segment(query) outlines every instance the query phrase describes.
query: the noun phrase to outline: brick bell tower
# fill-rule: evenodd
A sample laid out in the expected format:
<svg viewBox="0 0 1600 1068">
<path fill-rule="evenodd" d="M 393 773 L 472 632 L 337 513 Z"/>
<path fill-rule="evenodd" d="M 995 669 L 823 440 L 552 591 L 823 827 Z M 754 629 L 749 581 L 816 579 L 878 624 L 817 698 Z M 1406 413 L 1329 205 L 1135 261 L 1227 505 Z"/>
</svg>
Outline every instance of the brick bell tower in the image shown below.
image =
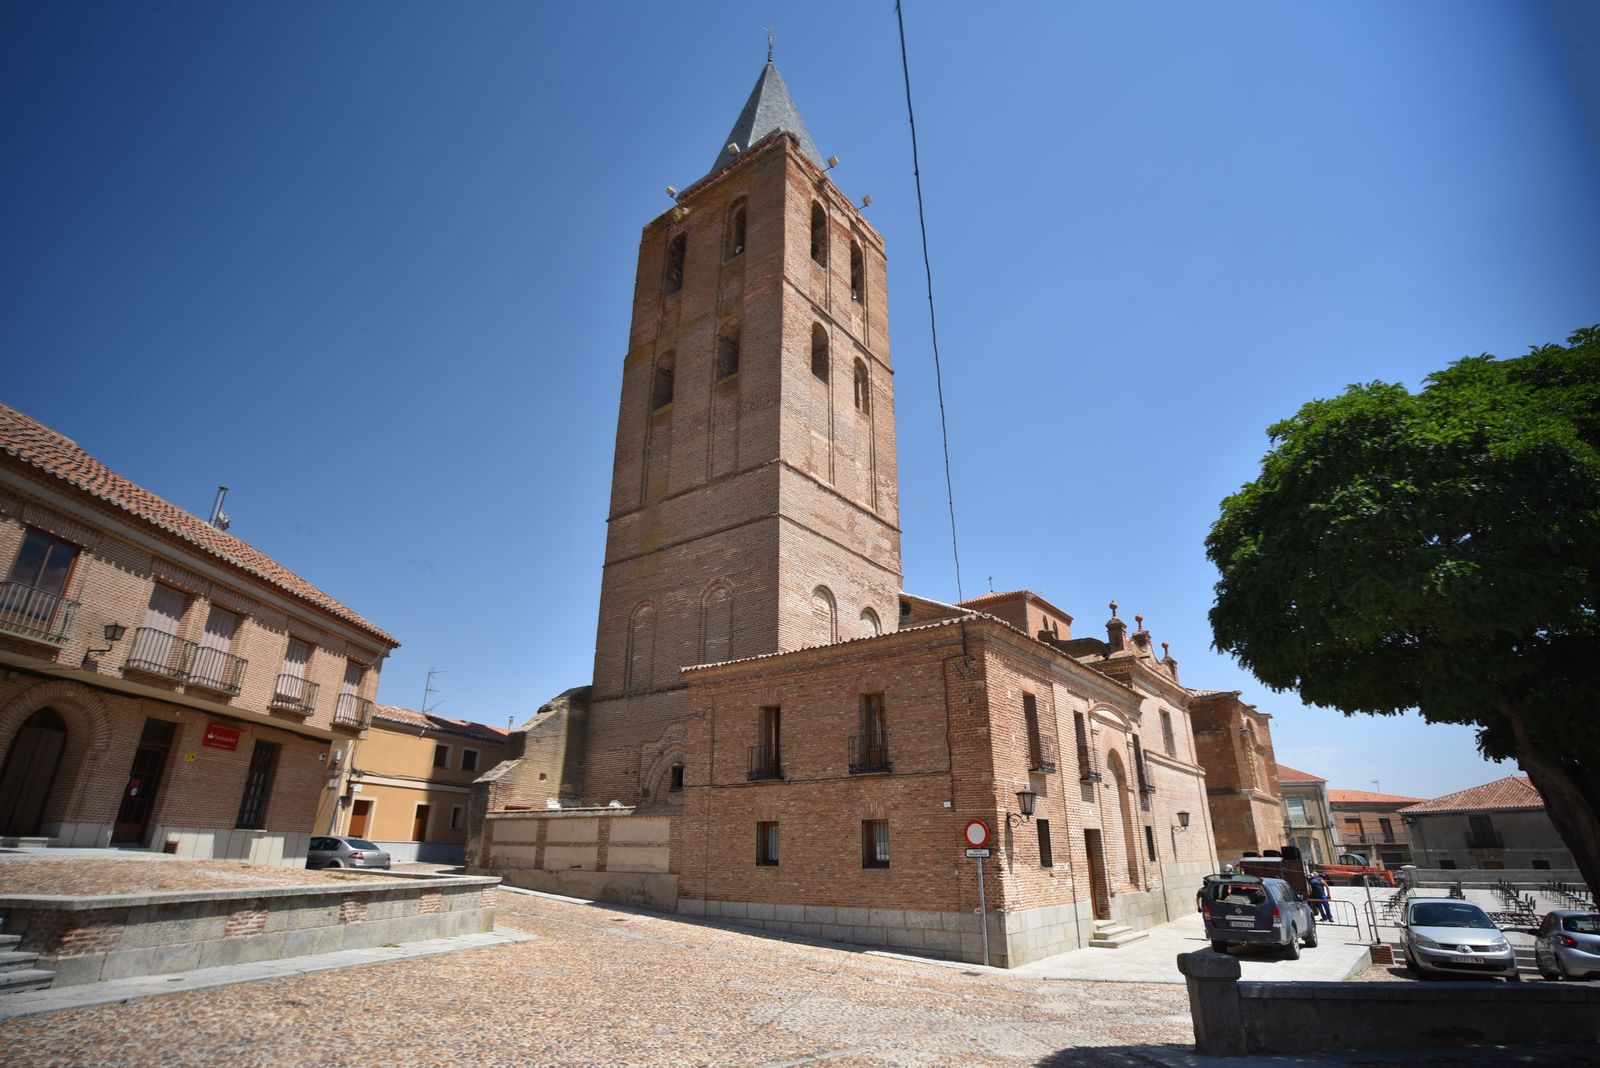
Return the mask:
<svg viewBox="0 0 1600 1068">
<path fill-rule="evenodd" d="M 584 795 L 592 801 L 668 802 L 672 764 L 681 762 L 682 722 L 689 713 L 679 667 L 790 650 L 877 633 L 896 627 L 901 581 L 892 379 L 882 238 L 836 188 L 770 56 L 708 174 L 676 196 L 676 206 L 644 227 L 640 244 L 628 350 L 624 361 L 592 692 L 585 751 Z"/>
</svg>

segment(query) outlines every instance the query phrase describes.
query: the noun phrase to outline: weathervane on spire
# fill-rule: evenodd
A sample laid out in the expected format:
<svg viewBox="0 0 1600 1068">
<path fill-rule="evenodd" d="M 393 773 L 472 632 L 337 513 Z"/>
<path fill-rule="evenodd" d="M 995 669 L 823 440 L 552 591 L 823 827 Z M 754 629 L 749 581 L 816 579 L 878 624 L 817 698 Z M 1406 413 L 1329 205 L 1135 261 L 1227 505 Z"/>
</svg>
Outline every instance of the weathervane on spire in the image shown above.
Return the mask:
<svg viewBox="0 0 1600 1068">
<path fill-rule="evenodd" d="M 773 50 L 774 32 L 773 27 L 770 25 L 765 28 L 768 43 L 767 58 L 767 62 L 770 63 L 773 61 Z"/>
</svg>

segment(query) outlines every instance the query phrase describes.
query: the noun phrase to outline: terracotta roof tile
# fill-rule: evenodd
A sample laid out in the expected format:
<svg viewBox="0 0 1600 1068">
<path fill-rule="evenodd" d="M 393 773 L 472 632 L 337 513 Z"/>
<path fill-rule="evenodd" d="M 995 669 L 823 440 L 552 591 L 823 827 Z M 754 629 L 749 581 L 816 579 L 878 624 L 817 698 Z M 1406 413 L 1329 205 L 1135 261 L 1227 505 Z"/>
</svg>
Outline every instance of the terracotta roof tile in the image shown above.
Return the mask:
<svg viewBox="0 0 1600 1068">
<path fill-rule="evenodd" d="M 1546 808 L 1544 800 L 1525 775 L 1513 775 L 1502 779 L 1412 805 L 1402 811 L 1408 813 L 1452 812 L 1498 810 L 1533 810 Z"/>
<path fill-rule="evenodd" d="M 1280 763 L 1275 765 L 1280 783 L 1287 782 L 1327 782 L 1324 778 L 1296 770 Z"/>
<path fill-rule="evenodd" d="M 10 407 L 0 403 L 0 448 L 10 457 L 184 541 L 202 553 L 225 562 L 332 615 L 363 630 L 392 647 L 400 643 L 366 619 L 250 545 L 226 533 L 105 467 L 70 439 Z"/>
<path fill-rule="evenodd" d="M 374 709 L 374 718 L 418 728 L 466 736 L 489 742 L 504 742 L 509 734 L 506 730 L 471 721 L 455 719 L 396 706 L 376 705 Z"/>
<path fill-rule="evenodd" d="M 1336 804 L 1344 803 L 1348 804 L 1365 803 L 1394 804 L 1392 803 L 1413 804 L 1426 800 L 1426 799 L 1368 791 L 1335 789 L 1328 789 L 1329 803 Z"/>
</svg>

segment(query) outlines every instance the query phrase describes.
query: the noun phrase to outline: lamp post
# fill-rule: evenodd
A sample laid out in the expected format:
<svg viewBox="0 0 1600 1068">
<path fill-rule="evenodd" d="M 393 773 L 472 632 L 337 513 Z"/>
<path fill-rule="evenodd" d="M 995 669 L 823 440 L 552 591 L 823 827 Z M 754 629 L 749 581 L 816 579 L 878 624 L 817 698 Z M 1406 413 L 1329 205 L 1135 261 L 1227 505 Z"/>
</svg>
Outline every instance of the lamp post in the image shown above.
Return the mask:
<svg viewBox="0 0 1600 1068">
<path fill-rule="evenodd" d="M 102 630 L 103 638 L 108 643 L 106 647 L 86 649 L 82 663 L 86 667 L 95 655 L 110 652 L 114 646 L 124 636 L 126 629 L 123 625 L 113 622 L 105 624 Z"/>
</svg>

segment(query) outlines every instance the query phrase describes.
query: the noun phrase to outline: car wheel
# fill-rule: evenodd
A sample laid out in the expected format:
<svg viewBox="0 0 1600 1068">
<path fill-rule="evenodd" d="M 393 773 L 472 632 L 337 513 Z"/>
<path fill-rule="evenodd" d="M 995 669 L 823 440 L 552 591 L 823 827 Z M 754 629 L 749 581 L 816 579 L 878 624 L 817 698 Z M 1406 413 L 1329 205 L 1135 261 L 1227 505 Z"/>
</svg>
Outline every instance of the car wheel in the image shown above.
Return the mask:
<svg viewBox="0 0 1600 1068">
<path fill-rule="evenodd" d="M 1520 974 L 1513 974 L 1506 977 L 1507 982 L 1518 983 L 1522 981 L 1522 978 Z"/>
<path fill-rule="evenodd" d="M 1306 948 L 1316 948 L 1318 945 L 1318 933 L 1314 922 L 1312 926 L 1308 931 L 1303 941 Z"/>
<path fill-rule="evenodd" d="M 345 865 L 339 860 L 335 859 L 328 862 L 327 867 L 332 868 L 341 868 Z"/>
<path fill-rule="evenodd" d="M 1556 974 L 1554 978 L 1557 981 L 1571 981 L 1572 977 L 1568 972 L 1559 954 L 1552 953 Z"/>
<path fill-rule="evenodd" d="M 1211 948 L 1213 952 L 1222 953 L 1226 953 L 1228 945 L 1227 941 L 1217 940 L 1211 940 Z"/>
<path fill-rule="evenodd" d="M 1420 968 L 1412 958 L 1408 948 L 1403 953 L 1403 963 L 1407 971 L 1413 975 L 1420 975 Z"/>
<path fill-rule="evenodd" d="M 1285 951 L 1287 959 L 1292 960 L 1298 960 L 1300 956 L 1299 936 L 1297 931 L 1292 925 L 1289 931 L 1289 936 Z"/>
</svg>

